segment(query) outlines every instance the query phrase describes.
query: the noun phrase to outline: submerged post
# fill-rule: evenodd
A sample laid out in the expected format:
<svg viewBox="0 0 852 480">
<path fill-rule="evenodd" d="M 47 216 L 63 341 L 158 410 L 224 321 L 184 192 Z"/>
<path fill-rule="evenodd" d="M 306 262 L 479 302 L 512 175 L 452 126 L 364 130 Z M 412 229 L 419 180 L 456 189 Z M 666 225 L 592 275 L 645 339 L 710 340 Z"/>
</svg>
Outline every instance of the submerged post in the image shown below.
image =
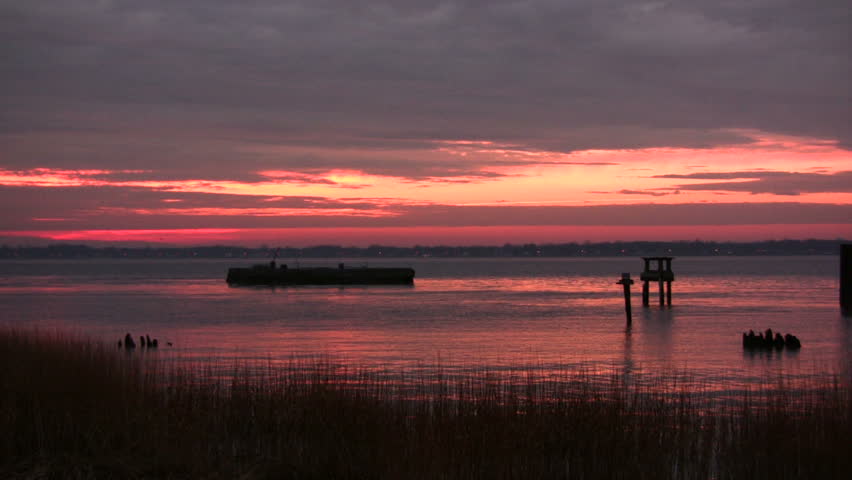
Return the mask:
<svg viewBox="0 0 852 480">
<path fill-rule="evenodd" d="M 841 311 L 843 315 L 852 315 L 852 244 L 841 244 L 840 261 L 840 297 Z"/>
<path fill-rule="evenodd" d="M 621 279 L 616 283 L 623 285 L 624 296 L 625 304 L 625 309 L 627 324 L 629 327 L 632 323 L 632 311 L 631 302 L 630 287 L 634 282 L 630 277 L 630 273 L 622 273 Z"/>
</svg>

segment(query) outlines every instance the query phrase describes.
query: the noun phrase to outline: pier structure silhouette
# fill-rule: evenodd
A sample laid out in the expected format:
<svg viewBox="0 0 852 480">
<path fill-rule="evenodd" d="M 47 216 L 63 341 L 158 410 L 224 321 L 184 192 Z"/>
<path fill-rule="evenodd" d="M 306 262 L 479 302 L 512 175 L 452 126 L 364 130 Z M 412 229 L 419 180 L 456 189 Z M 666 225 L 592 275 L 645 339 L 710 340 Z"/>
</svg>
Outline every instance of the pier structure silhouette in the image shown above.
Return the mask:
<svg viewBox="0 0 852 480">
<path fill-rule="evenodd" d="M 659 302 L 660 306 L 666 305 L 671 306 L 672 300 L 672 288 L 671 284 L 675 278 L 674 274 L 671 268 L 671 264 L 674 257 L 661 256 L 659 257 L 642 257 L 644 261 L 644 270 L 640 275 L 640 279 L 643 283 L 642 292 L 643 307 L 648 307 L 650 303 L 650 282 L 656 282 L 659 286 Z M 651 265 L 653 261 L 656 265 Z"/>
</svg>

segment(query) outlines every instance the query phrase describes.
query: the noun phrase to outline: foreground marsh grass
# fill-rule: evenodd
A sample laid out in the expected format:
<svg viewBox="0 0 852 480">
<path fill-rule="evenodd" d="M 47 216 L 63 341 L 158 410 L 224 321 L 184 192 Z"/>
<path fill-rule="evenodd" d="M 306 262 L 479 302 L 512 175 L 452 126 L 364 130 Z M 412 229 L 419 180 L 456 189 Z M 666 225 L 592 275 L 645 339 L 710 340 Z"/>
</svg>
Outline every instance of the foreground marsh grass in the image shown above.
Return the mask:
<svg viewBox="0 0 852 480">
<path fill-rule="evenodd" d="M 629 387 L 618 375 L 601 384 L 582 374 L 546 384 L 535 379 L 520 383 L 499 374 L 485 373 L 450 379 L 440 375 L 412 374 L 404 388 L 380 375 L 366 371 L 345 371 L 322 362 L 278 368 L 246 365 L 227 379 L 213 375 L 211 366 L 185 368 L 174 362 L 150 361 L 138 354 L 128 355 L 112 346 L 53 333 L 1 330 L 0 341 L 0 478 L 663 478 L 847 478 L 852 472 L 849 455 L 852 408 L 849 383 L 840 382 L 805 391 L 783 388 L 744 395 L 733 403 L 709 409 L 696 392 L 662 377 L 655 386 Z M 756 405 L 755 398 L 771 398 L 767 404 Z"/>
</svg>

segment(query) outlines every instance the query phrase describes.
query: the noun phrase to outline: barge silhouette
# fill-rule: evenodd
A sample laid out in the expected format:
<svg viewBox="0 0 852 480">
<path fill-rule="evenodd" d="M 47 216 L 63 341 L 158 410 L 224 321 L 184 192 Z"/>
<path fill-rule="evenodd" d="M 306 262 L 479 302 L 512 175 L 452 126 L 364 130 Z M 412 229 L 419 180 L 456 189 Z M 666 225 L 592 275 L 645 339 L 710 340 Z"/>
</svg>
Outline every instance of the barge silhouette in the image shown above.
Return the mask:
<svg viewBox="0 0 852 480">
<path fill-rule="evenodd" d="M 242 267 L 229 268 L 226 280 L 229 285 L 266 285 L 270 286 L 283 285 L 368 285 L 372 284 L 391 285 L 412 285 L 415 274 L 414 268 L 405 268 L 347 267 L 341 262 L 337 268 L 327 267 L 321 267 L 289 268 L 285 263 L 279 266 L 273 261 L 268 264 L 261 264 L 248 267 Z"/>
</svg>

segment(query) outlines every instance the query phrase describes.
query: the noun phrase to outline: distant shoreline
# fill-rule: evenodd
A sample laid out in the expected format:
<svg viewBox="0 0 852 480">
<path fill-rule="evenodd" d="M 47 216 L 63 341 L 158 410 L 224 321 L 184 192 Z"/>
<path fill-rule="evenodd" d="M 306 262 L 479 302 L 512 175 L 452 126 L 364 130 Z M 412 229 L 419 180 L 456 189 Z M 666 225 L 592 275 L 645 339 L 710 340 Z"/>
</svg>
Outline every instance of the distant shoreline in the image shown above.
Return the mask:
<svg viewBox="0 0 852 480">
<path fill-rule="evenodd" d="M 415 246 L 407 247 L 380 245 L 361 247 L 322 245 L 307 247 L 268 246 L 253 247 L 227 246 L 166 247 L 158 246 L 135 246 L 131 247 L 111 246 L 99 247 L 77 244 L 56 244 L 45 246 L 0 246 L 0 259 L 10 259 L 159 258 L 267 258 L 277 256 L 283 258 L 536 258 L 630 257 L 663 255 L 670 256 L 770 256 L 837 255 L 841 244 L 852 243 L 852 240 L 839 239 L 833 240 L 814 239 L 810 240 L 780 240 L 753 242 L 738 242 L 682 241 L 660 242 L 639 241 L 545 244 L 515 244 L 472 246 Z"/>
</svg>

